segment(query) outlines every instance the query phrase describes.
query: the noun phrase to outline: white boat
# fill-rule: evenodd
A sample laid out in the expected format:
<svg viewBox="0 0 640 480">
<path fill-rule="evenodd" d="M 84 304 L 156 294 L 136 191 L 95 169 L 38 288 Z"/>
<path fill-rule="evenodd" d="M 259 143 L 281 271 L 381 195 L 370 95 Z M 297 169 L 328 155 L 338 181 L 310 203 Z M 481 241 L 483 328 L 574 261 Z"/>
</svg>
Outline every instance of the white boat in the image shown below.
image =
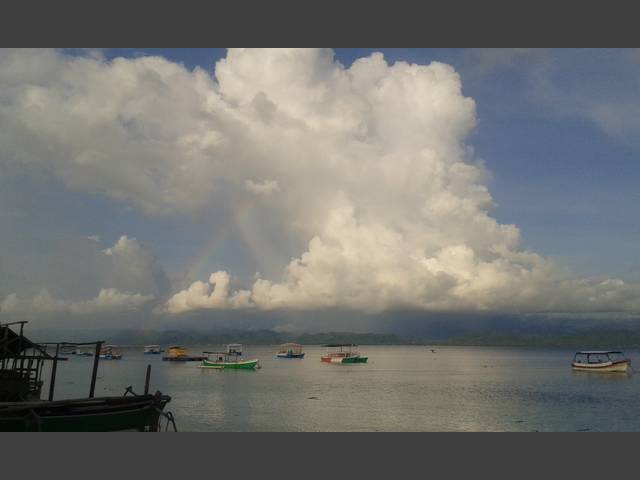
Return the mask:
<svg viewBox="0 0 640 480">
<path fill-rule="evenodd" d="M 123 355 L 116 351 L 117 346 L 111 345 L 103 345 L 101 348 L 99 358 L 106 360 L 120 360 Z"/>
<path fill-rule="evenodd" d="M 87 349 L 85 349 L 81 347 L 77 347 L 74 353 L 77 356 L 85 356 L 89 357 L 89 356 L 93 357 L 95 352 L 95 348 Z"/>
<path fill-rule="evenodd" d="M 631 360 L 626 358 L 622 351 L 580 351 L 575 354 L 573 361 L 571 365 L 574 370 L 580 371 L 601 372 L 605 373 L 616 372 L 627 372 L 630 368 L 631 364 Z"/>
<path fill-rule="evenodd" d="M 163 352 L 160 345 L 148 345 L 144 346 L 144 354 L 159 354 Z"/>
</svg>

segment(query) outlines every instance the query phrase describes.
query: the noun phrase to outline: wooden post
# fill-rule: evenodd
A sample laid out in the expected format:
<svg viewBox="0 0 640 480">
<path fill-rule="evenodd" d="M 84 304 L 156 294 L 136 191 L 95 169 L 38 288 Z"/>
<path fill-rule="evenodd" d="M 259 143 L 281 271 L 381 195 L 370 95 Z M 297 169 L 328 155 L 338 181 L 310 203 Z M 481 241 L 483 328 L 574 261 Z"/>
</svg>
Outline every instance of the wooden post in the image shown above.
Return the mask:
<svg viewBox="0 0 640 480">
<path fill-rule="evenodd" d="M 20 360 L 20 365 L 19 369 L 20 375 L 23 375 L 24 365 L 24 356 L 22 355 L 23 335 L 24 323 L 20 323 L 20 329 L 18 341 L 18 353 Z"/>
<path fill-rule="evenodd" d="M 1 328 L 3 338 L 2 339 L 1 343 L 2 347 L 2 356 L 1 369 L 3 369 L 4 371 L 7 361 L 8 344 L 7 346 L 8 338 L 8 333 L 9 327 L 0 325 L 0 330 Z"/>
<path fill-rule="evenodd" d="M 57 343 L 55 357 L 53 361 L 50 382 L 49 395 L 48 400 L 53 402 L 56 377 L 57 365 L 58 361 L 58 357 L 60 345 Z"/>
<path fill-rule="evenodd" d="M 94 397 L 95 387 L 97 375 L 99 360 L 100 352 L 103 341 L 98 341 L 100 342 L 96 342 L 95 354 L 94 359 L 92 375 L 89 395 L 89 399 Z"/>
<path fill-rule="evenodd" d="M 150 382 L 151 365 L 149 364 L 148 364 L 146 372 L 145 386 L 144 389 L 144 395 L 148 395 Z"/>
</svg>

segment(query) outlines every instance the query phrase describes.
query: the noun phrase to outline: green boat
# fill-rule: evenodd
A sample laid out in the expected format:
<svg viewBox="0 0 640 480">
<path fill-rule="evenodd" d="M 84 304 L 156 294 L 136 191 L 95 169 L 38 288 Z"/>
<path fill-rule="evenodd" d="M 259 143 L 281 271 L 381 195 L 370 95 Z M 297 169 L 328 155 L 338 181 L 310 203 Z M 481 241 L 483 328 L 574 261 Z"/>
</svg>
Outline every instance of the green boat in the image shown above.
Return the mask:
<svg viewBox="0 0 640 480">
<path fill-rule="evenodd" d="M 242 346 L 238 344 L 229 344 L 225 352 L 212 352 L 206 351 L 202 353 L 207 356 L 202 361 L 200 368 L 226 369 L 253 369 L 260 368 L 259 361 L 258 359 L 246 359 L 241 358 L 242 350 Z"/>
<path fill-rule="evenodd" d="M 327 363 L 344 364 L 367 363 L 368 357 L 360 355 L 358 352 L 358 346 L 354 344 L 330 344 L 325 346 L 328 348 L 328 352 L 321 357 L 321 361 Z"/>
<path fill-rule="evenodd" d="M 343 357 L 340 363 L 367 363 L 368 359 L 368 357 L 358 356 L 354 356 L 352 357 Z"/>
<path fill-rule="evenodd" d="M 201 368 L 233 369 L 253 369 L 257 368 L 258 363 L 258 359 L 244 360 L 225 361 L 213 360 L 214 361 L 206 359 L 202 361 Z"/>
</svg>

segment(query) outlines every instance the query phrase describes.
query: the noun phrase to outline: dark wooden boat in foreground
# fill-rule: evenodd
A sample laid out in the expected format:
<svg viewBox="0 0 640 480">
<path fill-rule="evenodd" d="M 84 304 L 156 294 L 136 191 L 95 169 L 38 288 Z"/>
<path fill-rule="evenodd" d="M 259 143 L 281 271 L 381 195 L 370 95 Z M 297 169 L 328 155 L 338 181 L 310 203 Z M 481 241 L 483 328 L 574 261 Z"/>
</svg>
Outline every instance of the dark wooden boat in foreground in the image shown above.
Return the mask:
<svg viewBox="0 0 640 480">
<path fill-rule="evenodd" d="M 160 420 L 166 419 L 166 430 L 170 424 L 177 430 L 172 414 L 163 410 L 172 398 L 158 391 L 154 394 L 149 394 L 149 388 L 151 365 L 147 366 L 144 394 L 136 395 L 131 387 L 127 387 L 123 396 L 94 397 L 95 388 L 102 341 L 82 344 L 60 343 L 35 343 L 26 338 L 23 333 L 25 321 L 0 325 L 0 431 L 44 431 L 55 432 L 72 431 L 83 432 L 136 430 L 141 431 L 160 431 Z M 87 398 L 53 400 L 58 362 L 67 360 L 61 353 L 70 346 L 78 347 L 82 345 L 94 345 L 94 357 L 89 395 Z M 48 401 L 40 399 L 43 384 L 42 373 L 44 365 L 51 361 Z M 15 331 L 9 327 L 19 325 L 19 330 Z M 56 353 L 48 353 L 51 348 Z"/>
<path fill-rule="evenodd" d="M 160 418 L 166 404 L 170 401 L 170 397 L 159 394 L 116 397 L 100 397 L 52 401 L 5 403 L 0 404 L 0 431 L 28 431 L 61 432 L 69 431 L 82 432 L 100 432 L 129 430 L 148 431 L 158 431 Z"/>
</svg>

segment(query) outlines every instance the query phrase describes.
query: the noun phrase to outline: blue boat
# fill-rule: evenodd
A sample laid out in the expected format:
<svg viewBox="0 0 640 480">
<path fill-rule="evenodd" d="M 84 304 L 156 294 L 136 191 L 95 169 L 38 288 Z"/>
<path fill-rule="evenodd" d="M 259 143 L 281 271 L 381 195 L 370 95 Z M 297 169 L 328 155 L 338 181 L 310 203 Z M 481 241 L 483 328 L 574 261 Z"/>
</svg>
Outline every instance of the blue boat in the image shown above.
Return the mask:
<svg viewBox="0 0 640 480">
<path fill-rule="evenodd" d="M 287 343 L 280 345 L 279 351 L 276 353 L 277 358 L 294 358 L 303 359 L 305 354 L 302 351 L 302 347 L 300 344 L 292 343 Z"/>
</svg>

